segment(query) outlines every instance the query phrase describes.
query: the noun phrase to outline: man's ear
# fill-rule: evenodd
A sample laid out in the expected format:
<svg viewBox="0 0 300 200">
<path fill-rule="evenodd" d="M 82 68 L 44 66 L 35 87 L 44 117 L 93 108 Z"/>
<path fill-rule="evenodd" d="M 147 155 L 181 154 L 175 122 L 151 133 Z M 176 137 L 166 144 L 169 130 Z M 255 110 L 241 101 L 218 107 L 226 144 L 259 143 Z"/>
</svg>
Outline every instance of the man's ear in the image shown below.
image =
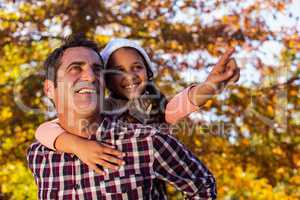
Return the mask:
<svg viewBox="0 0 300 200">
<path fill-rule="evenodd" d="M 44 83 L 44 92 L 49 98 L 53 100 L 54 98 L 54 92 L 55 88 L 54 86 L 54 82 L 49 80 L 45 80 Z"/>
</svg>

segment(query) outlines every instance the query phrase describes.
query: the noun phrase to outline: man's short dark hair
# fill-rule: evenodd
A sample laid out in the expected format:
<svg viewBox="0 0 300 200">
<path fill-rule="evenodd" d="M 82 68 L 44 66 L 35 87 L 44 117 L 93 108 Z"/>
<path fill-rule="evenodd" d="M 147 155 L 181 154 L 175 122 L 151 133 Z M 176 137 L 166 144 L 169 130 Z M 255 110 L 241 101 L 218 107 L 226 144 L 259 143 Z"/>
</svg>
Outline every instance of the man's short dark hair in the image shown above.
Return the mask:
<svg viewBox="0 0 300 200">
<path fill-rule="evenodd" d="M 99 56 L 100 60 L 102 60 L 101 56 L 100 55 L 100 51 L 98 46 L 94 41 L 90 40 L 89 40 L 79 33 L 78 35 L 73 35 L 68 37 L 64 39 L 63 44 L 59 47 L 57 48 L 49 55 L 44 63 L 44 68 L 46 73 L 46 77 L 45 78 L 54 82 L 54 85 L 56 88 L 57 84 L 57 73 L 58 69 L 61 64 L 61 57 L 62 57 L 65 50 L 69 48 L 78 47 L 84 47 L 89 48 L 95 51 Z"/>
</svg>

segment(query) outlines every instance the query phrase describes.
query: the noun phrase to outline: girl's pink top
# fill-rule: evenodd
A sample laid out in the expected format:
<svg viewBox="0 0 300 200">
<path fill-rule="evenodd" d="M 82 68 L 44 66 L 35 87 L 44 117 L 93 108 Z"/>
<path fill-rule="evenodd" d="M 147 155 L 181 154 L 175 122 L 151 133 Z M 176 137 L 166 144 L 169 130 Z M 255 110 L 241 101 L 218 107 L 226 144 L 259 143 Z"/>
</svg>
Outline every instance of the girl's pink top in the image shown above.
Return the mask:
<svg viewBox="0 0 300 200">
<path fill-rule="evenodd" d="M 171 99 L 168 103 L 166 107 L 165 114 L 165 119 L 167 123 L 171 124 L 175 124 L 181 119 L 185 117 L 191 113 L 196 111 L 200 108 L 199 107 L 191 103 L 188 96 L 189 89 L 194 86 L 190 86 L 179 93 Z M 54 144 L 57 137 L 65 131 L 58 123 L 58 119 L 54 119 L 54 120 L 46 122 L 40 125 L 36 131 L 35 136 L 38 141 L 42 144 L 51 149 L 55 150 Z"/>
</svg>

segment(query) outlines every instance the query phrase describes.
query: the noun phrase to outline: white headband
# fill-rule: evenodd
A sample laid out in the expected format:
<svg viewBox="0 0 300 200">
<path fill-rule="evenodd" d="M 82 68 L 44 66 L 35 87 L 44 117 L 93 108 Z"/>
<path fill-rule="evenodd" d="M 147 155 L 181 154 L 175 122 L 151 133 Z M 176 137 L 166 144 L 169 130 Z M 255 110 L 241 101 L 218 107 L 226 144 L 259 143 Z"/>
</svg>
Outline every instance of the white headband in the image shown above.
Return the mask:
<svg viewBox="0 0 300 200">
<path fill-rule="evenodd" d="M 123 47 L 130 47 L 135 49 L 141 53 L 145 60 L 149 68 L 152 72 L 153 74 L 153 65 L 148 55 L 144 49 L 136 43 L 134 41 L 126 39 L 121 39 L 114 39 L 110 41 L 100 53 L 101 57 L 102 56 L 104 62 L 104 66 L 105 70 L 107 67 L 107 63 L 112 53 L 117 50 Z"/>
</svg>

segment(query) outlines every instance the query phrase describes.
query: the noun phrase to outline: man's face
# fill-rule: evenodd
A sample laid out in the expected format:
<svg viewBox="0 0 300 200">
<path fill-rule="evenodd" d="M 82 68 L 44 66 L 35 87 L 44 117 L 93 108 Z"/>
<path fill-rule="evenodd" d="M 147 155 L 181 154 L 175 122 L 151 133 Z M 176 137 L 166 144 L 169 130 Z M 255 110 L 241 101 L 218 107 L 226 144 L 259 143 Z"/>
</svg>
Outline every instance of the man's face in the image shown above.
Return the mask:
<svg viewBox="0 0 300 200">
<path fill-rule="evenodd" d="M 54 92 L 54 100 L 58 113 L 66 116 L 70 113 L 74 113 L 81 117 L 90 117 L 96 114 L 98 114 L 100 105 L 99 102 L 100 98 L 98 97 L 103 96 L 103 82 L 101 76 L 101 70 L 103 65 L 99 57 L 96 52 L 91 49 L 83 47 L 73 47 L 65 50 L 61 59 L 61 64 L 57 72 L 57 87 Z"/>
</svg>

